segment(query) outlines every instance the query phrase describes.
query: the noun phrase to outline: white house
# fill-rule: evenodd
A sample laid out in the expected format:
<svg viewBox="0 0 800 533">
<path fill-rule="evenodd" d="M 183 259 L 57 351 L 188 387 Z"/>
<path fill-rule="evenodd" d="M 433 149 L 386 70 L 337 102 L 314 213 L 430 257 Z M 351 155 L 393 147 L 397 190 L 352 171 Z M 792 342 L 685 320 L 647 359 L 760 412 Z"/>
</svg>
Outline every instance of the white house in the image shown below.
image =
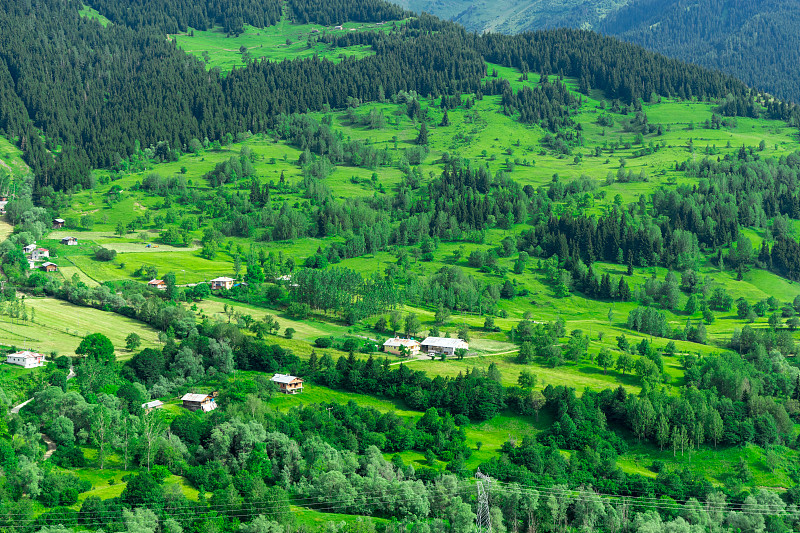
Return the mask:
<svg viewBox="0 0 800 533">
<path fill-rule="evenodd" d="M 32 368 L 44 366 L 45 362 L 45 355 L 38 353 L 25 350 L 7 355 L 7 363 L 21 366 L 25 368 Z"/>
<path fill-rule="evenodd" d="M 235 281 L 233 278 L 223 276 L 211 280 L 211 289 L 216 290 L 222 289 L 223 290 L 229 290 L 232 288 Z"/>
<path fill-rule="evenodd" d="M 37 247 L 35 243 L 30 244 L 23 247 L 23 253 L 26 254 L 31 254 Z"/>
<path fill-rule="evenodd" d="M 422 351 L 428 353 L 444 353 L 448 355 L 454 355 L 456 349 L 469 349 L 468 343 L 458 338 L 428 337 L 422 341 L 421 346 Z"/>
<path fill-rule="evenodd" d="M 405 347 L 407 355 L 415 356 L 419 353 L 421 346 L 419 341 L 412 339 L 408 339 L 397 337 L 386 340 L 383 345 L 385 352 L 398 355 L 402 355 L 402 348 Z"/>
<path fill-rule="evenodd" d="M 44 259 L 49 258 L 49 250 L 44 248 L 39 247 L 35 249 L 31 252 L 31 260 L 36 261 L 40 261 Z"/>
</svg>

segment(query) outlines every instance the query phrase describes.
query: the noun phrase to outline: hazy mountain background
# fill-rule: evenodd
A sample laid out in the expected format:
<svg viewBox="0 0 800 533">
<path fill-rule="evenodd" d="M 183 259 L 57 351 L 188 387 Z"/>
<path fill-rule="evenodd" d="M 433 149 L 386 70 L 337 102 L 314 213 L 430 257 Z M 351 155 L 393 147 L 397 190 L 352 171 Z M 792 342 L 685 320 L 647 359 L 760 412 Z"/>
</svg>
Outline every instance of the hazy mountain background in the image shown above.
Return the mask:
<svg viewBox="0 0 800 533">
<path fill-rule="evenodd" d="M 797 31 L 800 26 L 800 2 L 795 0 L 498 0 L 398 0 L 399 5 L 415 11 L 426 11 L 454 21 L 473 31 L 493 31 L 512 34 L 530 30 L 565 26 L 593 29 L 677 58 L 720 70 L 736 76 L 752 86 L 786 99 L 800 102 L 800 39 Z"/>
</svg>

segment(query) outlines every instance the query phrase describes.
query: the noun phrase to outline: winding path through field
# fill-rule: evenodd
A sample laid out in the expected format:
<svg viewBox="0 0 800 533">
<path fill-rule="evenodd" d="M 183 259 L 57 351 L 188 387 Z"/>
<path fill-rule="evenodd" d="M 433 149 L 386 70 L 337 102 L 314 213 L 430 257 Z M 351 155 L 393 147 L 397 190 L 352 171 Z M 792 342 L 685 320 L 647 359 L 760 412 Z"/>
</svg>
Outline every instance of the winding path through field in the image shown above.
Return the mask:
<svg viewBox="0 0 800 533">
<path fill-rule="evenodd" d="M 56 450 L 56 443 L 45 434 L 41 432 L 42 439 L 46 442 L 47 450 L 43 456 L 43 460 L 48 460 L 53 454 Z"/>
</svg>

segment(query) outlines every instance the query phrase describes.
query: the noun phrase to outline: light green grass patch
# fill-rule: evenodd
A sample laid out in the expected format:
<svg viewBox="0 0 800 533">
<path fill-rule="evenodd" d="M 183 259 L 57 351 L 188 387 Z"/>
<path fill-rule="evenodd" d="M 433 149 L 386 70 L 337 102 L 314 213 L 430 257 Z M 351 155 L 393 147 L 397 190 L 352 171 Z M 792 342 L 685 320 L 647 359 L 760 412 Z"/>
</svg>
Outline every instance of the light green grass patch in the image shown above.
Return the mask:
<svg viewBox="0 0 800 533">
<path fill-rule="evenodd" d="M 294 25 L 284 19 L 276 25 L 265 28 L 258 28 L 248 25 L 244 25 L 244 32 L 237 36 L 227 36 L 220 26 L 206 31 L 190 29 L 188 33 L 169 35 L 181 49 L 205 61 L 208 68 L 218 67 L 224 71 L 243 66 L 248 62 L 262 60 L 278 61 L 316 56 L 338 63 L 344 57 L 362 58 L 374 54 L 370 47 L 361 45 L 338 48 L 317 41 L 316 37 L 330 30 L 318 25 Z M 348 24 L 345 30 L 367 31 L 376 29 L 373 25 Z M 246 48 L 244 53 L 240 50 Z"/>
<path fill-rule="evenodd" d="M 95 9 L 89 6 L 84 4 L 82 9 L 79 12 L 79 16 L 95 20 L 105 27 L 114 24 L 108 19 L 102 15 Z"/>
<path fill-rule="evenodd" d="M 0 316 L 0 343 L 33 349 L 48 354 L 53 351 L 60 355 L 72 355 L 83 337 L 91 333 L 101 333 L 109 337 L 115 347 L 115 352 L 118 359 L 127 359 L 134 354 L 125 349 L 125 338 L 128 334 L 136 332 L 141 338 L 142 342 L 140 349 L 149 348 L 158 348 L 156 330 L 138 321 L 113 313 L 74 305 L 64 301 L 51 298 L 33 298 L 29 297 L 25 299 L 30 315 L 31 309 L 35 310 L 35 323 L 12 320 L 6 316 Z"/>
</svg>

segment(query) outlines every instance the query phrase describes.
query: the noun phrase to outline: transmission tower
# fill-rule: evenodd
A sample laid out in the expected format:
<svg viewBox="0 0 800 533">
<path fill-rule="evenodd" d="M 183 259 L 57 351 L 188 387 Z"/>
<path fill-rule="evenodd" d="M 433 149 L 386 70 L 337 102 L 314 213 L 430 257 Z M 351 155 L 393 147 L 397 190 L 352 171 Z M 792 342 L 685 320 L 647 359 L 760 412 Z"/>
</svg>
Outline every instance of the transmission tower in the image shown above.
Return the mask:
<svg viewBox="0 0 800 533">
<path fill-rule="evenodd" d="M 485 475 L 478 470 L 476 473 L 476 480 L 478 500 L 476 522 L 477 528 L 479 533 L 491 533 L 491 522 L 489 502 L 489 487 L 492 481 L 491 478 Z"/>
</svg>

